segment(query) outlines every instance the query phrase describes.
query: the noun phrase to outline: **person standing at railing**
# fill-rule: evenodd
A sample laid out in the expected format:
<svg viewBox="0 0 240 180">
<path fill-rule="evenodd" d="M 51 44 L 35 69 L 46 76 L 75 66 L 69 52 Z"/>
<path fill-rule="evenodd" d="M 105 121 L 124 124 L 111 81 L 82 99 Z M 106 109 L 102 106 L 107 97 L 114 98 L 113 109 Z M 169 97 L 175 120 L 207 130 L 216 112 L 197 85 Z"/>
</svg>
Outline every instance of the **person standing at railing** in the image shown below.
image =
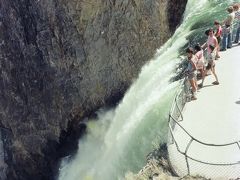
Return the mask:
<svg viewBox="0 0 240 180">
<path fill-rule="evenodd" d="M 201 77 L 202 79 L 204 75 L 204 68 L 205 70 L 204 63 L 204 54 L 202 49 L 200 45 L 198 43 L 194 48 L 196 52 L 195 54 L 196 58 L 196 62 L 195 63 L 198 71 L 200 71 Z"/>
<path fill-rule="evenodd" d="M 239 43 L 240 45 L 239 41 L 240 31 L 240 15 L 239 4 L 236 4 L 233 6 L 235 13 L 236 24 L 237 28 L 236 35 L 234 43 Z"/>
<path fill-rule="evenodd" d="M 199 86 L 200 88 L 203 87 L 203 84 L 208 71 L 211 70 L 216 80 L 217 81 L 215 81 L 211 84 L 218 85 L 219 85 L 218 77 L 216 73 L 215 66 L 216 66 L 215 61 L 216 52 L 214 52 L 215 48 L 215 47 L 210 45 L 211 52 L 212 53 L 208 54 L 208 63 L 203 77 L 201 85 L 200 83 Z"/>
<path fill-rule="evenodd" d="M 188 66 L 186 72 L 188 79 L 191 85 L 192 91 L 192 95 L 191 99 L 194 100 L 198 99 L 197 98 L 196 96 L 197 88 L 197 84 L 196 79 L 197 71 L 196 73 L 197 68 L 195 62 L 196 61 L 195 58 L 197 57 L 195 57 L 193 48 L 187 48 L 186 53 L 187 53 L 188 61 Z"/>
<path fill-rule="evenodd" d="M 207 48 L 207 56 L 208 64 L 204 73 L 204 75 L 202 79 L 202 83 L 200 84 L 199 85 L 200 88 L 203 87 L 203 84 L 208 71 L 211 70 L 216 80 L 217 81 L 213 82 L 214 85 L 218 85 L 219 83 L 217 75 L 215 69 L 215 58 L 218 45 L 218 43 L 217 39 L 214 35 L 214 32 L 212 28 L 211 28 L 204 33 L 209 36 L 206 43 L 202 45 L 203 50 L 204 49 Z"/>
<path fill-rule="evenodd" d="M 214 24 L 216 26 L 216 30 L 215 37 L 217 38 L 218 44 L 216 55 L 216 59 L 220 58 L 220 57 L 219 53 L 222 39 L 222 28 L 219 22 L 217 21 L 215 21 Z"/>
<path fill-rule="evenodd" d="M 232 46 L 232 27 L 233 21 L 235 17 L 235 15 L 234 10 L 232 6 L 231 6 L 227 8 L 228 13 L 229 13 L 227 17 L 223 22 L 223 34 L 222 47 L 221 51 L 225 51 L 227 47 L 228 48 L 231 48 Z"/>
</svg>

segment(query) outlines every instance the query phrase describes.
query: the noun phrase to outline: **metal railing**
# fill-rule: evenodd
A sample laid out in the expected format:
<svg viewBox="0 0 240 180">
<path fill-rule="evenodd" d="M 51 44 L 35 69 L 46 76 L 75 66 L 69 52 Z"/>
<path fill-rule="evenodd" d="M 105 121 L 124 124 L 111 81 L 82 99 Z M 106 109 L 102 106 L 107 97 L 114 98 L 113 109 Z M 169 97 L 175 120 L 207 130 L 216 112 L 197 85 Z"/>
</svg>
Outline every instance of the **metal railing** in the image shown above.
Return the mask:
<svg viewBox="0 0 240 180">
<path fill-rule="evenodd" d="M 188 151 L 193 142 L 199 143 L 200 144 L 204 146 L 206 146 L 213 147 L 211 146 L 220 147 L 224 147 L 234 145 L 236 145 L 240 154 L 240 141 L 236 141 L 224 144 L 219 144 L 205 143 L 192 136 L 180 123 L 180 122 L 184 120 L 182 112 L 185 105 L 189 100 L 190 85 L 188 84 L 186 79 L 184 79 L 181 84 L 181 88 L 179 90 L 176 95 L 169 114 L 169 120 L 168 122 L 170 135 L 171 139 L 169 143 L 168 144 L 168 148 L 170 144 L 171 145 L 175 144 L 176 146 L 177 151 L 182 154 L 185 158 L 187 169 L 187 175 L 190 175 L 190 169 L 189 160 L 191 160 L 202 164 L 216 166 L 229 166 L 240 165 L 240 161 L 238 161 L 231 163 L 214 163 L 208 162 L 194 158 L 188 155 Z M 190 138 L 184 152 L 182 151 L 179 146 L 179 145 L 174 136 L 174 130 L 177 126 L 178 127 Z"/>
</svg>

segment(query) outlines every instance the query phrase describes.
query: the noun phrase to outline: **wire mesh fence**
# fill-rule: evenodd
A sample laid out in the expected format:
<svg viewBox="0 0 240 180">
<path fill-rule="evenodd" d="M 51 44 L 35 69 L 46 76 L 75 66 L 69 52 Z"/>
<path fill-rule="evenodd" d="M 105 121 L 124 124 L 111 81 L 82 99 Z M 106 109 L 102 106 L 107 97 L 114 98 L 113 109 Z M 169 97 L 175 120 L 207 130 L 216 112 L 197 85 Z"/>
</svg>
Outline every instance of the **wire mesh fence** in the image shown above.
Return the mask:
<svg viewBox="0 0 240 180">
<path fill-rule="evenodd" d="M 182 114 L 185 104 L 190 100 L 188 99 L 189 93 L 189 86 L 186 80 L 184 80 L 181 85 L 180 89 L 176 96 L 169 115 L 169 135 L 168 150 L 169 160 L 172 167 L 175 173 L 180 176 L 191 175 L 198 175 L 203 176 L 209 178 L 231 178 L 235 179 L 240 177 L 240 142 L 238 141 L 225 144 L 210 144 L 202 142 L 191 135 L 181 124 L 184 119 Z"/>
</svg>

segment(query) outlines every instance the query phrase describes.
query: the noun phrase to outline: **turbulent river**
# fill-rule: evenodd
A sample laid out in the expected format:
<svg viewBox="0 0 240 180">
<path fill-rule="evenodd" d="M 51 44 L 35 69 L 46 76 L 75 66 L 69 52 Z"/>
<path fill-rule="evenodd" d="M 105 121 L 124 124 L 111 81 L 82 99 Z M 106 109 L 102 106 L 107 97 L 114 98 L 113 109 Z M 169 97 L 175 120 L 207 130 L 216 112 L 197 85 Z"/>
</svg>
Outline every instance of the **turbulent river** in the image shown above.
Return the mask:
<svg viewBox="0 0 240 180">
<path fill-rule="evenodd" d="M 123 99 L 115 109 L 107 109 L 98 111 L 98 119 L 87 122 L 87 135 L 80 139 L 78 152 L 75 156 L 70 158 L 66 157 L 62 161 L 59 172 L 58 180 L 91 180 L 89 179 L 107 180 L 124 179 L 125 174 L 129 171 L 133 172 L 137 172 L 146 164 L 146 157 L 154 148 L 167 141 L 167 121 L 169 110 L 179 83 L 177 81 L 173 82 L 172 80 L 178 73 L 177 68 L 179 63 L 182 62 L 181 57 L 183 50 L 189 45 L 194 45 L 198 42 L 202 43 L 205 38 L 204 31 L 208 28 L 213 26 L 214 20 L 222 20 L 227 14 L 226 7 L 234 2 L 229 0 L 189 0 L 185 12 L 182 23 L 168 42 L 157 51 L 153 59 L 143 67 L 137 79 L 126 93 Z"/>
</svg>

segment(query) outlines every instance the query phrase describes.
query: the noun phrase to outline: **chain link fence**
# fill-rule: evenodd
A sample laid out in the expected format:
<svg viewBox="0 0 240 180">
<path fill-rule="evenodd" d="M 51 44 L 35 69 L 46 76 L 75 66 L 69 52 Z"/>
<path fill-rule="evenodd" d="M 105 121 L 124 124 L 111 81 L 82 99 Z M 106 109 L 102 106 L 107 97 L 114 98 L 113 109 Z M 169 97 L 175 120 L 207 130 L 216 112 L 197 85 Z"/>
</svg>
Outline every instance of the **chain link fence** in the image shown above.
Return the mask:
<svg viewBox="0 0 240 180">
<path fill-rule="evenodd" d="M 190 175 L 194 176 L 199 175 L 208 178 L 223 178 L 228 179 L 232 178 L 235 179 L 240 177 L 240 141 L 232 142 L 225 144 L 210 144 L 202 142 L 194 137 L 181 125 L 181 121 L 184 121 L 182 113 L 185 104 L 189 101 L 190 87 L 186 79 L 181 83 L 181 87 L 174 100 L 169 116 L 169 132 L 168 151 L 169 161 L 175 173 L 180 176 Z"/>
</svg>

